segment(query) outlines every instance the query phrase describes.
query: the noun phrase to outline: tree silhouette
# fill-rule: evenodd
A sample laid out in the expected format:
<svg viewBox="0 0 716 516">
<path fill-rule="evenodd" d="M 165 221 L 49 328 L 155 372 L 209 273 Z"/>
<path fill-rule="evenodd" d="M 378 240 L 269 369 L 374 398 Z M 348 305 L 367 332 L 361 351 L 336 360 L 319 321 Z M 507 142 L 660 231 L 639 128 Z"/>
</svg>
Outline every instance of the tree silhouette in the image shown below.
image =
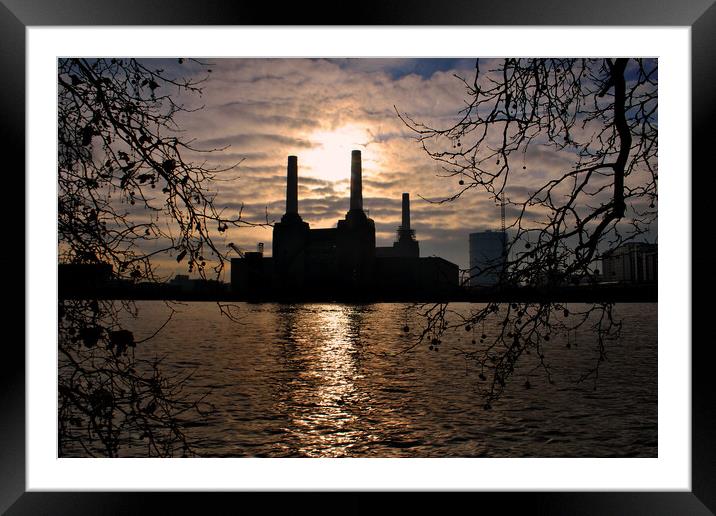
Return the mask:
<svg viewBox="0 0 716 516">
<path fill-rule="evenodd" d="M 208 64 L 192 60 L 191 66 L 202 68 L 202 79 L 185 78 L 134 59 L 67 59 L 58 61 L 58 250 L 61 263 L 111 264 L 115 280 L 157 280 L 155 258 L 168 254 L 205 278 L 210 270 L 219 278 L 226 261 L 226 254 L 213 243 L 212 234 L 227 232 L 229 228 L 249 225 L 239 213 L 225 214 L 218 206 L 212 184 L 235 167 L 213 168 L 192 162 L 191 157 L 218 149 L 198 149 L 182 132 L 177 120 L 178 115 L 192 111 L 176 99 L 200 97 L 202 84 L 211 72 Z M 193 453 L 181 425 L 204 414 L 201 397 L 187 397 L 181 392 L 187 378 L 163 375 L 159 361 L 136 360 L 134 350 L 140 344 L 124 326 L 137 310 L 131 303 L 92 299 L 62 300 L 59 304 L 59 453 L 81 450 L 91 455 L 115 456 L 138 445 L 147 445 L 147 455 L 165 455 Z M 175 69 L 188 65 L 181 59 L 170 68 Z"/>
<path fill-rule="evenodd" d="M 63 59 L 59 61 L 58 136 L 59 151 L 58 186 L 58 227 L 60 239 L 60 257 L 63 262 L 110 263 L 119 276 L 135 279 L 155 279 L 152 257 L 170 252 L 175 253 L 177 261 L 187 263 L 188 270 L 206 274 L 207 264 L 214 263 L 212 269 L 218 275 L 225 265 L 225 253 L 214 245 L 210 233 L 213 228 L 221 234 L 231 227 L 248 226 L 240 214 L 224 215 L 215 204 L 216 193 L 209 186 L 232 168 L 212 168 L 186 160 L 186 155 L 211 152 L 218 149 L 197 149 L 182 133 L 176 122 L 177 114 L 192 111 L 174 100 L 182 95 L 199 95 L 204 78 L 197 80 L 173 77 L 161 69 L 151 68 L 135 59 Z"/>
<path fill-rule="evenodd" d="M 503 203 L 511 216 L 507 229 L 510 236 L 503 263 L 493 265 L 501 277 L 501 285 L 553 285 L 568 279 L 578 282 L 593 280 L 599 254 L 644 237 L 655 225 L 657 216 L 658 62 L 654 59 L 507 59 L 491 61 L 484 73 L 479 58 L 472 81 L 459 77 L 465 87 L 466 101 L 454 122 L 444 127 L 419 121 L 395 108 L 398 115 L 413 132 L 425 153 L 442 166 L 440 176 L 456 181 L 455 194 L 429 202 L 444 203 L 453 201 L 473 191 L 485 192 L 498 204 Z M 519 359 L 533 350 L 551 382 L 552 378 L 544 349 L 553 332 L 570 332 L 587 324 L 596 335 L 597 361 L 580 379 L 597 378 L 600 364 L 606 359 L 605 342 L 618 334 L 620 326 L 613 318 L 613 303 L 595 303 L 573 314 L 562 303 L 490 303 L 466 316 L 455 313 L 450 322 L 444 305 L 422 307 L 427 323 L 420 341 L 428 339 L 432 348 L 438 347 L 443 333 L 452 328 L 498 327 L 489 335 L 481 333 L 479 347 L 473 339 L 473 349 L 461 349 L 467 358 L 478 363 L 487 407 L 501 394 Z M 534 188 L 519 187 L 520 179 L 527 178 L 545 156 L 560 159 L 558 170 Z"/>
<path fill-rule="evenodd" d="M 60 454 L 116 457 L 121 455 L 170 456 L 191 456 L 197 453 L 184 430 L 187 425 L 194 425 L 197 418 L 204 418 L 213 407 L 204 401 L 205 395 L 186 394 L 183 389 L 192 373 L 166 375 L 161 368 L 161 359 L 137 359 L 134 354 L 135 347 L 143 345 L 152 337 L 136 342 L 133 333 L 125 329 L 123 320 L 129 312 L 137 315 L 132 303 L 89 299 L 71 299 L 60 301 L 58 413 L 59 445 Z"/>
</svg>

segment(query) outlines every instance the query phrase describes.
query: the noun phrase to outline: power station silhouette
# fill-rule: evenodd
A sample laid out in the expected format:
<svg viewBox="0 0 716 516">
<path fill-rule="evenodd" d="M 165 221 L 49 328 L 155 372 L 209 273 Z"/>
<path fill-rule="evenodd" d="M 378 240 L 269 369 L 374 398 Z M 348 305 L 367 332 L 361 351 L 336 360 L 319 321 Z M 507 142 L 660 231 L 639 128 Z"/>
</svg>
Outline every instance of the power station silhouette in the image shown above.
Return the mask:
<svg viewBox="0 0 716 516">
<path fill-rule="evenodd" d="M 231 290 L 240 295 L 262 298 L 319 299 L 339 299 L 408 300 L 448 296 L 459 289 L 459 266 L 439 257 L 419 257 L 419 244 L 411 227 L 409 193 L 402 194 L 402 222 L 397 231 L 397 238 L 392 247 L 376 247 L 375 224 L 363 209 L 361 152 L 353 149 L 351 157 L 350 203 L 345 218 L 338 221 L 335 228 L 312 229 L 302 218 L 298 209 L 298 160 L 296 156 L 288 156 L 286 199 L 286 212 L 273 228 L 272 257 L 264 257 L 262 251 L 243 253 L 243 257 L 231 259 Z"/>
</svg>

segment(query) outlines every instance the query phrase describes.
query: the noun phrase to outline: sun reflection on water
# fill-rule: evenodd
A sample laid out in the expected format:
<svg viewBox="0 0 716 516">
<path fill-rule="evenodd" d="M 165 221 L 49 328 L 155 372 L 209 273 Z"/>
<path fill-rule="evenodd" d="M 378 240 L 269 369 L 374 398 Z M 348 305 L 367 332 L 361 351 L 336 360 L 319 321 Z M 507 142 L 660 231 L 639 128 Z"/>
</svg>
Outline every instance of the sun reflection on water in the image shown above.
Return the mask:
<svg viewBox="0 0 716 516">
<path fill-rule="evenodd" d="M 283 392 L 279 402 L 287 412 L 289 426 L 294 442 L 292 447 L 294 453 L 311 456 L 342 456 L 350 454 L 351 447 L 374 439 L 365 422 L 370 419 L 371 409 L 369 395 L 356 383 L 363 378 L 360 367 L 362 348 L 360 334 L 364 311 L 370 308 L 356 306 L 316 305 L 293 314 L 285 319 L 285 359 L 290 362 L 294 375 Z"/>
</svg>

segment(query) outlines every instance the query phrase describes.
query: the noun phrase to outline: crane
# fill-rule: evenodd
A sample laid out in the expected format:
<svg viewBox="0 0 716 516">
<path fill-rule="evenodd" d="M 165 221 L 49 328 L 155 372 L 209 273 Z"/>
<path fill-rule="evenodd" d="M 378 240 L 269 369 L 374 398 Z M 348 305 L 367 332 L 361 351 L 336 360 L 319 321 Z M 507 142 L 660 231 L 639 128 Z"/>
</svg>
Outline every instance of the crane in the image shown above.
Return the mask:
<svg viewBox="0 0 716 516">
<path fill-rule="evenodd" d="M 245 256 L 242 250 L 239 248 L 232 242 L 227 245 L 227 247 L 229 247 L 235 251 L 241 258 L 245 258 Z"/>
</svg>

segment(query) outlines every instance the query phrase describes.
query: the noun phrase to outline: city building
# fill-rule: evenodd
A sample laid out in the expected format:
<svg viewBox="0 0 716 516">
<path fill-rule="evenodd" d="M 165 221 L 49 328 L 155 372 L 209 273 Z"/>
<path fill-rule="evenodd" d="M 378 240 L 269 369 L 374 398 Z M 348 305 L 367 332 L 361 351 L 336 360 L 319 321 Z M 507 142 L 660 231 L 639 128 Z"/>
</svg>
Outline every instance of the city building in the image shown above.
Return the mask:
<svg viewBox="0 0 716 516">
<path fill-rule="evenodd" d="M 351 170 L 349 210 L 334 228 L 312 229 L 299 213 L 297 156 L 289 156 L 287 170 L 286 212 L 273 228 L 272 258 L 263 257 L 263 253 L 245 253 L 231 262 L 232 291 L 240 294 L 259 295 L 275 294 L 292 297 L 323 296 L 377 296 L 393 298 L 446 293 L 458 288 L 458 266 L 439 257 L 419 258 L 419 244 L 410 225 L 409 194 L 403 194 L 402 221 L 394 247 L 376 247 L 375 224 L 363 209 L 361 151 L 353 150 L 351 156 Z"/>
<path fill-rule="evenodd" d="M 657 263 L 658 245 L 644 242 L 630 242 L 607 252 L 602 255 L 602 265 L 601 282 L 646 283 L 652 283 L 657 281 L 658 273 Z"/>
<path fill-rule="evenodd" d="M 500 281 L 506 262 L 506 233 L 502 231 L 492 231 L 488 230 L 469 234 L 469 258 L 470 262 L 469 287 L 489 287 L 497 285 Z"/>
</svg>

